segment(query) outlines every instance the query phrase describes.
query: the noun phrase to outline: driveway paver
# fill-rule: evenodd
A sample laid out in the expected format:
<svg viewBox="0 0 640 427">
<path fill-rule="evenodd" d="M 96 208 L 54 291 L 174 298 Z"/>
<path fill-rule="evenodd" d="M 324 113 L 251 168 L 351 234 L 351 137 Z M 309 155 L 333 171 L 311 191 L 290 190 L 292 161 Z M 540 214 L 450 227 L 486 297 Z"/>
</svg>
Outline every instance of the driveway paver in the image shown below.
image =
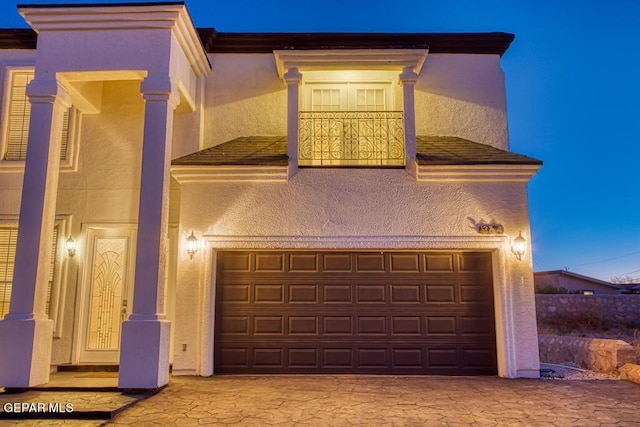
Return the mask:
<svg viewBox="0 0 640 427">
<path fill-rule="evenodd" d="M 365 426 L 491 426 L 570 426 L 633 426 L 640 424 L 640 385 L 624 381 L 507 380 L 493 377 L 372 376 L 223 376 L 210 378 L 188 377 L 174 377 L 164 390 L 126 410 L 105 425 L 124 426 L 256 425 Z"/>
</svg>

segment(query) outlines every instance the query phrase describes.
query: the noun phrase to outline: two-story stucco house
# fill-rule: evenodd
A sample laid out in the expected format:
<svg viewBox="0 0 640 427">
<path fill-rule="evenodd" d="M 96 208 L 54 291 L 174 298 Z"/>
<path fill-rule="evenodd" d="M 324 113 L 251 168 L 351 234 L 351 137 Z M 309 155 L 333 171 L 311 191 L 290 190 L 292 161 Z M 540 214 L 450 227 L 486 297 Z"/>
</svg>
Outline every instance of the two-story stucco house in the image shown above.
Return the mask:
<svg viewBox="0 0 640 427">
<path fill-rule="evenodd" d="M 124 388 L 155 388 L 168 383 L 170 364 L 174 375 L 209 375 L 223 373 L 304 373 L 494 375 L 506 377 L 538 377 L 539 365 L 526 185 L 542 162 L 509 151 L 504 77 L 499 60 L 514 38 L 509 34 L 235 34 L 195 28 L 183 2 L 147 4 L 22 6 L 18 9 L 33 30 L 0 30 L 1 126 L 0 151 L 0 386 L 27 387 L 48 382 L 50 372 L 63 365 L 119 365 L 119 385 Z"/>
</svg>

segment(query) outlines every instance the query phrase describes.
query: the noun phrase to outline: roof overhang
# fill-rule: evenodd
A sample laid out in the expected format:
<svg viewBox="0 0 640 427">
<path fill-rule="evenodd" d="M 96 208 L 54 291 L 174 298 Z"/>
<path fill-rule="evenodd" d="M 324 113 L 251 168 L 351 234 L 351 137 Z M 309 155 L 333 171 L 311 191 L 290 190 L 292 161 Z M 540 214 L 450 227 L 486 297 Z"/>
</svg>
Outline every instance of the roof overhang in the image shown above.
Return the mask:
<svg viewBox="0 0 640 427">
<path fill-rule="evenodd" d="M 288 69 L 296 68 L 301 72 L 308 70 L 387 70 L 400 72 L 407 69 L 419 74 L 428 53 L 428 49 L 332 49 L 330 50 L 278 50 L 274 51 L 278 74 L 281 79 Z"/>
<path fill-rule="evenodd" d="M 259 182 L 268 183 L 287 182 L 288 178 L 288 166 L 257 166 L 239 165 L 235 166 L 231 165 L 226 166 L 210 165 L 171 165 L 171 174 L 180 184 L 191 183 L 199 183 L 240 182 Z"/>
<path fill-rule="evenodd" d="M 167 29 L 172 31 L 194 71 L 198 75 L 205 75 L 210 71 L 211 67 L 198 33 L 195 28 L 184 2 L 153 3 L 83 4 L 58 4 L 18 5 L 19 12 L 27 22 L 37 33 L 53 31 L 74 31 Z"/>
<path fill-rule="evenodd" d="M 420 165 L 416 163 L 416 180 L 420 182 L 438 182 L 442 183 L 463 182 L 528 182 L 534 176 L 541 165 L 527 165 L 521 164 L 511 165 L 501 164 L 479 165 Z"/>
</svg>

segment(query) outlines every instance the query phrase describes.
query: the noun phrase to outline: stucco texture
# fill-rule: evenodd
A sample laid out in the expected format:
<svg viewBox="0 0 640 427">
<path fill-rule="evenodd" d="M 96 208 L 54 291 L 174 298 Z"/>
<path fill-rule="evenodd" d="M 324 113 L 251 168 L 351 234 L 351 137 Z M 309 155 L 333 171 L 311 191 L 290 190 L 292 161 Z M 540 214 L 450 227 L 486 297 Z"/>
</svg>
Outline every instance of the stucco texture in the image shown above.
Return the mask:
<svg viewBox="0 0 640 427">
<path fill-rule="evenodd" d="M 178 265 L 177 311 L 186 313 L 176 319 L 176 343 L 200 343 L 207 346 L 206 331 L 212 327 L 197 316 L 196 309 L 187 314 L 188 308 L 202 304 L 203 295 L 210 295 L 215 284 L 215 248 L 266 248 L 441 249 L 474 249 L 495 251 L 496 305 L 505 312 L 498 315 L 499 352 L 510 354 L 511 362 L 504 358 L 501 376 L 533 376 L 538 370 L 537 342 L 530 257 L 519 263 L 509 252 L 510 238 L 522 230 L 528 233 L 528 216 L 525 183 L 418 183 L 405 170 L 363 169 L 302 169 L 286 183 L 184 183 L 181 192 L 181 229 L 184 238 L 193 229 L 209 245 L 212 252 L 203 252 L 191 262 Z M 198 372 L 198 355 L 176 354 L 174 369 Z M 479 235 L 475 226 L 480 223 L 499 223 L 504 225 L 506 236 L 490 237 Z M 209 311 L 214 309 L 215 301 L 208 299 Z"/>
<path fill-rule="evenodd" d="M 213 54 L 209 56 L 213 68 L 212 73 L 206 84 L 206 93 L 204 101 L 204 130 L 203 147 L 216 145 L 243 136 L 261 135 L 272 136 L 286 135 L 287 92 L 284 82 L 278 78 L 274 57 L 272 54 Z"/>
<path fill-rule="evenodd" d="M 507 150 L 509 146 L 508 139 L 504 77 L 500 64 L 500 57 L 496 55 L 475 55 L 429 54 L 415 87 L 416 123 L 416 135 L 443 135 L 456 136 Z"/>
<path fill-rule="evenodd" d="M 508 150 L 508 141 L 505 86 L 499 55 L 475 55 L 429 54 L 415 86 L 416 135 L 439 135 L 456 136 Z M 285 83 L 278 77 L 273 54 L 213 54 L 209 56 L 213 66 L 211 77 L 207 82 L 204 110 L 205 119 L 203 145 L 207 147 L 225 142 L 238 137 L 255 135 L 274 136 L 286 135 L 287 130 L 286 115 L 287 95 Z"/>
</svg>

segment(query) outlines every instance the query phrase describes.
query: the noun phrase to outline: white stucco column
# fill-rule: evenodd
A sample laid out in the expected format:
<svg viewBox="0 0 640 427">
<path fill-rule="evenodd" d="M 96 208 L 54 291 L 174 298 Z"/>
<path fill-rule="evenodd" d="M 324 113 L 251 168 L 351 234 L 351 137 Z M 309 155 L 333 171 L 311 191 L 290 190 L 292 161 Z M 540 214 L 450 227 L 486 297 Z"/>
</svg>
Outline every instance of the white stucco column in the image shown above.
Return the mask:
<svg viewBox="0 0 640 427">
<path fill-rule="evenodd" d="M 298 169 L 298 150 L 299 128 L 299 88 L 302 79 L 302 75 L 297 68 L 290 68 L 283 76 L 287 85 L 288 93 L 287 116 L 287 137 L 289 164 L 288 167 L 288 176 L 289 178 L 296 174 Z"/>
<path fill-rule="evenodd" d="M 415 101 L 414 88 L 418 77 L 417 73 L 413 71 L 413 68 L 409 67 L 403 70 L 399 77 L 403 88 L 403 108 L 405 144 L 406 168 L 409 172 L 413 172 L 415 169 L 416 145 Z"/>
<path fill-rule="evenodd" d="M 64 113 L 71 105 L 71 99 L 64 87 L 56 80 L 48 80 L 37 77 L 27 86 L 27 95 L 31 104 L 30 123 L 20 213 L 14 274 L 9 314 L 0 323 L 0 387 L 29 387 L 49 382 L 53 323 L 45 314 L 47 290 L 51 256 L 57 194 L 63 120 Z"/>
<path fill-rule="evenodd" d="M 167 384 L 169 375 L 170 325 L 164 314 L 165 257 L 168 239 L 168 221 L 171 149 L 174 110 L 179 101 L 179 96 L 175 85 L 169 77 L 150 76 L 141 83 L 141 90 L 145 103 L 143 148 L 135 274 L 133 308 L 131 316 L 123 323 L 119 375 L 119 388 L 157 388 Z"/>
</svg>

